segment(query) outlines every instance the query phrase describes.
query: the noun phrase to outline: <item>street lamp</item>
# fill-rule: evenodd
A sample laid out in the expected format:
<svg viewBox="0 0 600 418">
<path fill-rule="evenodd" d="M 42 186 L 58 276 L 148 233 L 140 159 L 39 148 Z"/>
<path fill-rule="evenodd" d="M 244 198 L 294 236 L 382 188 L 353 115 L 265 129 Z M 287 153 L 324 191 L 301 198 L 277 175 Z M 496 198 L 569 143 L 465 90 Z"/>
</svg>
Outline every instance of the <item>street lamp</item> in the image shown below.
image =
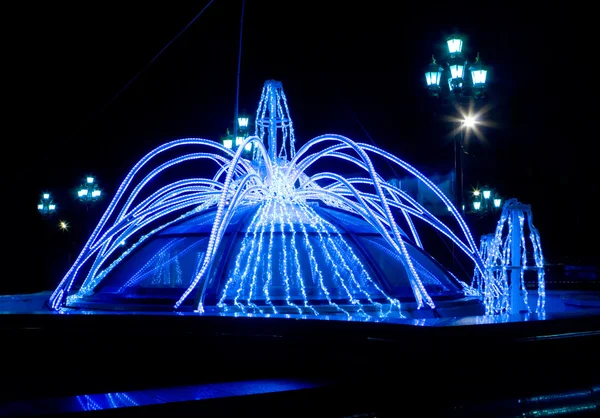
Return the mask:
<svg viewBox="0 0 600 418">
<path fill-rule="evenodd" d="M 478 53 L 474 63 L 470 66 L 468 60 L 463 56 L 464 38 L 455 34 L 446 38 L 447 54 L 445 58 L 446 64 L 446 70 L 437 64 L 435 58 L 431 57 L 433 62 L 426 67 L 425 74 L 426 87 L 430 96 L 444 104 L 450 103 L 455 106 L 469 104 L 473 101 L 484 98 L 488 79 L 487 74 L 487 69 L 481 61 Z M 464 150 L 464 131 L 474 127 L 477 122 L 473 117 L 469 116 L 461 121 L 455 135 L 454 146 L 454 163 L 456 191 L 455 200 L 460 208 L 464 210 L 463 154 Z M 448 89 L 442 86 L 441 79 L 447 79 Z M 469 71 L 471 75 L 470 79 L 464 75 Z"/>
<path fill-rule="evenodd" d="M 84 203 L 92 203 L 100 199 L 101 195 L 102 194 L 94 177 L 90 176 L 86 176 L 84 183 L 80 187 L 77 192 L 77 196 L 80 201 Z"/>
<path fill-rule="evenodd" d="M 239 147 L 242 143 L 245 138 L 244 136 L 237 136 L 235 142 L 236 147 Z M 244 150 L 247 151 L 251 151 L 252 149 L 252 143 L 249 143 L 245 145 Z"/>
<path fill-rule="evenodd" d="M 54 215 L 56 212 L 57 207 L 53 200 L 49 192 L 44 192 L 41 196 L 40 202 L 36 205 L 39 212 L 42 216 L 47 217 Z"/>
<path fill-rule="evenodd" d="M 234 148 L 233 147 L 233 142 L 234 144 L 233 138 L 229 131 L 229 129 L 227 129 L 226 134 L 222 139 L 223 144 L 225 148 L 230 149 Z"/>
<path fill-rule="evenodd" d="M 497 192 L 496 192 L 491 188 L 486 187 L 481 190 L 473 190 L 472 194 L 473 196 L 472 204 L 473 206 L 473 212 L 483 215 L 493 212 L 501 208 L 502 199 Z"/>
<path fill-rule="evenodd" d="M 470 70 L 472 77 L 473 93 L 476 98 L 482 97 L 484 95 L 485 91 L 487 76 L 487 70 L 481 61 L 479 53 L 477 53 L 476 60 L 474 64 L 470 66 Z"/>
<path fill-rule="evenodd" d="M 463 124 L 464 124 L 466 128 L 470 128 L 474 127 L 476 123 L 476 119 L 470 115 L 463 120 Z"/>
<path fill-rule="evenodd" d="M 437 97 L 439 94 L 441 89 L 440 84 L 443 68 L 437 64 L 434 56 L 432 54 L 432 62 L 427 68 L 425 73 L 425 77 L 428 89 L 430 93 L 433 97 Z"/>
<path fill-rule="evenodd" d="M 462 53 L 463 41 L 462 37 L 459 36 L 455 34 L 454 34 L 450 36 L 446 40 L 448 48 L 450 54 L 458 54 Z"/>
<path fill-rule="evenodd" d="M 247 130 L 249 122 L 249 118 L 245 117 L 239 117 L 238 120 L 238 128 L 243 131 Z"/>
<path fill-rule="evenodd" d="M 242 143 L 244 139 L 248 136 L 249 132 L 249 118 L 245 117 L 238 117 L 237 120 L 237 125 L 235 130 L 236 134 L 235 137 L 231 135 L 229 129 L 227 129 L 226 134 L 222 139 L 223 144 L 227 149 L 231 149 L 239 147 Z M 252 151 L 253 144 L 249 143 L 244 147 L 244 151 L 247 152 Z"/>
<path fill-rule="evenodd" d="M 236 146 L 239 146 L 246 137 L 249 136 L 249 118 L 244 116 L 242 117 L 238 117 L 238 130 L 237 128 L 238 135 L 236 138 Z M 253 146 L 252 143 L 245 145 L 245 151 L 251 151 Z"/>
<path fill-rule="evenodd" d="M 448 64 L 450 72 L 450 77 L 448 80 L 449 89 L 453 94 L 458 95 L 463 94 L 464 70 L 467 63 L 463 60 L 462 56 L 455 56 L 450 58 Z"/>
<path fill-rule="evenodd" d="M 463 54 L 464 39 L 458 35 L 453 35 L 446 38 L 447 50 L 446 65 L 448 69 L 447 77 L 448 83 L 448 91 L 452 100 L 467 101 L 476 98 L 480 98 L 484 97 L 487 80 L 487 69 L 482 62 L 478 52 L 474 64 L 470 65 Z M 440 84 L 444 69 L 437 64 L 434 58 L 431 64 L 425 69 L 425 73 L 427 88 L 433 97 L 437 97 L 441 96 L 442 90 Z M 465 74 L 468 70 L 471 74 L 471 82 L 465 81 Z M 435 87 L 439 85 L 439 89 Z"/>
</svg>

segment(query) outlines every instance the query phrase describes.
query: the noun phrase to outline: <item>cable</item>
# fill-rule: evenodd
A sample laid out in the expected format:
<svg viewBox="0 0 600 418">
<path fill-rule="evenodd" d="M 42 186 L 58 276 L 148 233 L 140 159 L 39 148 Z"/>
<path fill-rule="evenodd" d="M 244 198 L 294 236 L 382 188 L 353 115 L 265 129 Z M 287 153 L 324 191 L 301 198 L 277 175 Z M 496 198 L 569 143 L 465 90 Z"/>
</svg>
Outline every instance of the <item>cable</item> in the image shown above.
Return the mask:
<svg viewBox="0 0 600 418">
<path fill-rule="evenodd" d="M 367 137 L 371 142 L 373 146 L 377 146 L 375 142 L 365 128 L 358 118 L 356 114 L 352 109 L 347 103 L 344 103 L 347 108 L 352 114 L 356 121 Z M 385 160 L 386 162 L 389 167 L 397 178 L 400 179 L 399 175 L 391 164 L 386 158 Z"/>
<path fill-rule="evenodd" d="M 237 138 L 238 117 L 239 105 L 240 76 L 241 68 L 242 45 L 243 27 L 244 16 L 245 4 L 245 0 L 242 0 L 242 5 L 240 25 L 238 56 L 237 70 L 236 93 L 235 113 L 234 120 L 234 139 Z"/>
<path fill-rule="evenodd" d="M 96 117 L 103 113 L 135 80 L 152 64 L 153 64 L 160 55 L 180 36 L 195 22 L 214 1 L 215 0 L 210 0 L 206 5 L 193 19 L 162 48 L 144 67 L 117 92 L 114 97 L 113 97 L 96 113 Z"/>
</svg>

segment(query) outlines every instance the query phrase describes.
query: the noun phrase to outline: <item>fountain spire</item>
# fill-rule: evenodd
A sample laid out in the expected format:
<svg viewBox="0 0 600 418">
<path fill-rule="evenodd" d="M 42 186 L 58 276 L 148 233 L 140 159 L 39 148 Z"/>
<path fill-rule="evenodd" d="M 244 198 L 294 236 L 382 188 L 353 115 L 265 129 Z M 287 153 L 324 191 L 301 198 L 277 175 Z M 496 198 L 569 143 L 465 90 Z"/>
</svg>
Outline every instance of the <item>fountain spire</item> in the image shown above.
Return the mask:
<svg viewBox="0 0 600 418">
<path fill-rule="evenodd" d="M 292 119 L 291 119 L 287 103 L 287 99 L 283 90 L 281 82 L 273 80 L 267 80 L 264 84 L 256 116 L 255 133 L 264 143 L 266 142 L 270 157 L 272 161 L 293 159 L 296 153 L 295 146 L 295 138 Z M 255 148 L 253 159 L 260 158 L 258 151 Z"/>
</svg>

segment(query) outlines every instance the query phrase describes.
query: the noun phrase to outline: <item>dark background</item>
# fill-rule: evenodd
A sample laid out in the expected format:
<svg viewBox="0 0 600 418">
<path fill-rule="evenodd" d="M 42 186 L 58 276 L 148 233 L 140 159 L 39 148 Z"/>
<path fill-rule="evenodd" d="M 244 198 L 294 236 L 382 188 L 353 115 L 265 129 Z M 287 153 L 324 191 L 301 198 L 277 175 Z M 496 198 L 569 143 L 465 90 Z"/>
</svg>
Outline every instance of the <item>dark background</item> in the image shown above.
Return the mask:
<svg viewBox="0 0 600 418">
<path fill-rule="evenodd" d="M 531 204 L 547 260 L 552 263 L 598 263 L 594 233 L 598 188 L 593 141 L 570 130 L 569 122 L 555 116 L 561 100 L 561 72 L 547 70 L 560 64 L 561 30 L 551 20 L 562 11 L 515 8 L 503 3 L 430 3 L 247 0 L 244 24 L 240 98 L 240 111 L 254 114 L 265 79 L 282 80 L 300 144 L 322 133 L 340 133 L 360 142 L 373 142 L 426 172 L 452 169 L 453 157 L 450 117 L 459 116 L 455 109 L 433 107 L 424 90 L 423 70 L 433 53 L 442 61 L 445 37 L 457 30 L 467 36 L 464 52 L 471 62 L 478 51 L 489 66 L 489 97 L 484 118 L 490 126 L 480 128 L 484 138 L 469 140 L 470 159 L 464 185 L 489 184 L 505 196 Z M 8 122 L 16 127 L 5 132 L 2 157 L 5 184 L 3 204 L 8 234 L 0 292 L 29 292 L 52 286 L 67 267 L 86 234 L 86 229 L 97 222 L 109 198 L 87 212 L 76 203 L 72 192 L 86 174 L 93 174 L 100 182 L 106 197 L 110 197 L 130 167 L 153 147 L 171 140 L 191 136 L 218 140 L 233 123 L 241 0 L 217 0 L 146 69 L 146 65 L 208 2 L 103 3 L 24 4 L 7 12 L 6 98 Z M 35 209 L 40 193 L 47 190 L 56 195 L 60 216 L 45 223 Z M 72 225 L 68 232 L 59 231 L 56 224 L 62 218 Z M 137 79 L 119 94 L 120 90 L 144 68 Z"/>
</svg>

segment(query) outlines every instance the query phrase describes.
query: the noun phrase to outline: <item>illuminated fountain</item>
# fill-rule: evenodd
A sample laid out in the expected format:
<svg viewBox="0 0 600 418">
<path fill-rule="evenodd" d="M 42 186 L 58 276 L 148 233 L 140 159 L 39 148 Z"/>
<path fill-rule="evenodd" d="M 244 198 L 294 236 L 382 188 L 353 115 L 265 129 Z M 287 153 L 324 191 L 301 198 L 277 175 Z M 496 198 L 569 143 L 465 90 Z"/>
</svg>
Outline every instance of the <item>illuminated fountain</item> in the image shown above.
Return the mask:
<svg viewBox="0 0 600 418">
<path fill-rule="evenodd" d="M 479 275 L 484 274 L 484 264 L 470 231 L 451 201 L 428 179 L 404 161 L 376 147 L 331 134 L 315 137 L 297 151 L 294 128 L 281 82 L 265 82 L 255 121 L 255 135 L 245 138 L 234 151 L 207 139 L 191 138 L 165 143 L 142 158 L 127 175 L 85 246 L 50 298 L 52 309 L 64 308 L 195 311 L 200 313 L 247 314 L 326 315 L 371 318 L 393 315 L 420 317 L 452 315 L 484 313 L 475 291 L 441 266 L 426 252 L 417 225 L 432 227 L 453 241 L 454 245 L 471 259 Z M 430 213 L 405 191 L 384 181 L 374 167 L 373 156 L 403 169 L 427 186 L 448 209 L 458 233 Z M 206 169 L 207 162 L 218 164 L 213 177 L 188 177 L 159 187 L 162 171 L 189 162 L 196 164 L 194 174 Z M 363 171 L 364 177 L 345 178 L 332 171 L 316 171 L 325 160 L 333 167 L 341 161 Z M 152 164 L 159 156 L 169 156 L 166 162 Z M 250 148 L 251 159 L 243 157 Z"/>
<path fill-rule="evenodd" d="M 472 295 L 478 295 L 484 302 L 487 315 L 500 314 L 535 313 L 543 315 L 545 310 L 545 282 L 544 261 L 539 232 L 533 224 L 531 206 L 520 203 L 514 198 L 505 203 L 494 234 L 483 235 L 481 239 L 480 254 L 485 263 L 485 270 L 475 269 L 473 281 L 466 293 Z M 537 275 L 537 296 L 536 308 L 532 310 L 529 303 L 528 292 L 525 285 L 525 274 L 527 270 L 535 271 Z M 528 265 L 528 258 L 534 261 Z"/>
</svg>

